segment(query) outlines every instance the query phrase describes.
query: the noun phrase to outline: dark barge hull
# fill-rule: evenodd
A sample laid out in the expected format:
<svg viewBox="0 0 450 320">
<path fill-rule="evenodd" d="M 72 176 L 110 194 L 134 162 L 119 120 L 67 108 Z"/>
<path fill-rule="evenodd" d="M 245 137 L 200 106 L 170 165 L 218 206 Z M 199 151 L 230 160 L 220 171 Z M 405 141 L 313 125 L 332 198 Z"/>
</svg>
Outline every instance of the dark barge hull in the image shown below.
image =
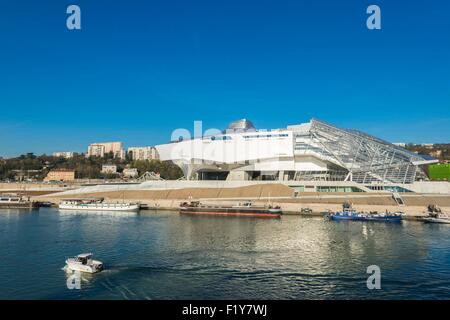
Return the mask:
<svg viewBox="0 0 450 320">
<path fill-rule="evenodd" d="M 232 208 L 227 208 L 205 207 L 180 207 L 180 214 L 200 215 L 223 216 L 236 216 L 247 217 L 270 218 L 280 218 L 282 213 L 270 212 L 269 210 L 261 209 L 254 209 Z"/>
<path fill-rule="evenodd" d="M 4 204 L 0 204 L 0 209 L 26 209 L 30 210 L 33 209 L 38 209 L 38 204 L 34 203 L 12 204 L 8 204 L 2 203 Z"/>
</svg>

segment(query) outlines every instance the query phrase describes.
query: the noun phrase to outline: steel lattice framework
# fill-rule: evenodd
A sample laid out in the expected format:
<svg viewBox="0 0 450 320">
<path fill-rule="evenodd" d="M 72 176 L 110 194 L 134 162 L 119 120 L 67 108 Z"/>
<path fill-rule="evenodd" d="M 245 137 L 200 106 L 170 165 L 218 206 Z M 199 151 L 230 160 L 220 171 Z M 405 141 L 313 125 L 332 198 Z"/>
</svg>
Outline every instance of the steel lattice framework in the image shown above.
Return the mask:
<svg viewBox="0 0 450 320">
<path fill-rule="evenodd" d="M 428 160 L 419 155 L 385 141 L 356 130 L 342 129 L 312 118 L 309 134 L 312 143 L 321 150 L 315 150 L 316 153 L 320 153 L 322 157 L 330 159 L 336 164 L 348 170 L 348 174 L 346 179 L 360 183 L 382 182 L 403 183 L 413 183 L 419 170 L 418 164 Z"/>
</svg>

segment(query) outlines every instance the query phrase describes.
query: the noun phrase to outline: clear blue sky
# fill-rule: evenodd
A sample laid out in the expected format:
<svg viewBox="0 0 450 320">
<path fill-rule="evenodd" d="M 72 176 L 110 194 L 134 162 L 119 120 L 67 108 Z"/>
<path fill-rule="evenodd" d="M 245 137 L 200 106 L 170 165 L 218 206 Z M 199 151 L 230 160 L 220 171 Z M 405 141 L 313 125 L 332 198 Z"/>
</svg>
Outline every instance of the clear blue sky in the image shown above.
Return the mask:
<svg viewBox="0 0 450 320">
<path fill-rule="evenodd" d="M 355 0 L 315 1 L 181 0 L 137 1 L 75 0 L 71 2 L 44 0 L 1 0 L 0 8 L 0 156 L 12 156 L 27 152 L 41 153 L 64 150 L 84 151 L 89 142 L 119 140 L 128 145 L 150 145 L 167 142 L 174 128 L 192 128 L 194 120 L 202 120 L 206 128 L 224 128 L 229 121 L 239 118 L 250 118 L 258 128 L 276 128 L 305 121 L 315 117 L 343 127 L 357 128 L 393 142 L 450 142 L 450 1 L 367 1 Z M 82 11 L 82 31 L 69 31 L 66 27 L 66 9 L 69 4 L 78 4 Z M 371 31 L 366 28 L 366 7 L 371 4 L 380 5 L 382 12 L 382 31 Z"/>
</svg>

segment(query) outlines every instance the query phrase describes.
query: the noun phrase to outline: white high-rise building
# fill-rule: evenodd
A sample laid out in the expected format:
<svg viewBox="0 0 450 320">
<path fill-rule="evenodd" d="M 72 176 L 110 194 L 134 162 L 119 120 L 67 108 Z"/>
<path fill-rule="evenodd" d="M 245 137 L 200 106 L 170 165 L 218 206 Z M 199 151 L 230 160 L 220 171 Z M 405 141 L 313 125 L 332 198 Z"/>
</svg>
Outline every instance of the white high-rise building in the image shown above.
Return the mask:
<svg viewBox="0 0 450 320">
<path fill-rule="evenodd" d="M 88 146 L 88 150 L 86 156 L 89 157 L 94 156 L 99 157 L 103 157 L 105 153 L 105 149 L 104 145 L 98 144 L 92 144 Z"/>
<path fill-rule="evenodd" d="M 63 158 L 70 159 L 68 158 L 73 158 L 74 154 L 74 152 L 54 152 L 52 155 L 55 157 Z"/>
<path fill-rule="evenodd" d="M 159 159 L 158 153 L 155 147 L 149 147 L 132 147 L 128 148 L 128 154 L 130 154 L 131 155 L 133 160 L 148 160 Z"/>
<path fill-rule="evenodd" d="M 123 147 L 123 143 L 121 142 L 106 142 L 102 143 L 96 143 L 90 144 L 88 148 L 87 157 L 93 156 L 104 157 L 106 154 L 111 153 L 113 154 L 115 158 L 125 159 L 125 151 Z"/>
</svg>

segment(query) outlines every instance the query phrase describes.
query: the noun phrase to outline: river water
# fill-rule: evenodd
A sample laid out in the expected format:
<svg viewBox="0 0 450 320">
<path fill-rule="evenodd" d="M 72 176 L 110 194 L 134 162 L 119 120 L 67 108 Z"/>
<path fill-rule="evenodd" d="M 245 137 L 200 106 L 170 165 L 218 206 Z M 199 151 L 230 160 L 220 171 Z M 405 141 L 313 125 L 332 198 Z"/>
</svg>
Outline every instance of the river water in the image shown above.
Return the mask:
<svg viewBox="0 0 450 320">
<path fill-rule="evenodd" d="M 283 216 L 280 220 L 248 218 L 184 216 L 174 212 L 112 213 L 85 213 L 63 212 L 50 208 L 43 208 L 34 212 L 0 211 L 0 299 L 450 299 L 450 225 L 437 225 L 405 221 L 400 224 L 353 222 L 335 222 L 316 217 Z M 96 258 L 104 262 L 106 268 L 102 273 L 82 276 L 80 289 L 69 289 L 67 284 L 69 275 L 62 269 L 66 258 L 84 252 L 94 252 Z M 381 288 L 370 290 L 366 286 L 367 268 L 371 265 L 378 265 L 381 271 Z"/>
</svg>

